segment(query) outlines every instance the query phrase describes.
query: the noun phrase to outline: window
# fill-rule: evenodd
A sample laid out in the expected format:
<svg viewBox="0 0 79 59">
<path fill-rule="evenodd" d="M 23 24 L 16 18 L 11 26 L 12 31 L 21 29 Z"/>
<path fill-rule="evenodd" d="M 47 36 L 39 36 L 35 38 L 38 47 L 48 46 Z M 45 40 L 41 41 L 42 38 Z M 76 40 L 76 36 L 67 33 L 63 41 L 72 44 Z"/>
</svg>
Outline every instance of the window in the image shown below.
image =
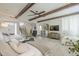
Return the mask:
<svg viewBox="0 0 79 59">
<path fill-rule="evenodd" d="M 75 16 L 71 16 L 62 18 L 62 31 L 65 35 L 74 36 L 79 36 L 79 15 L 73 15 Z"/>
</svg>

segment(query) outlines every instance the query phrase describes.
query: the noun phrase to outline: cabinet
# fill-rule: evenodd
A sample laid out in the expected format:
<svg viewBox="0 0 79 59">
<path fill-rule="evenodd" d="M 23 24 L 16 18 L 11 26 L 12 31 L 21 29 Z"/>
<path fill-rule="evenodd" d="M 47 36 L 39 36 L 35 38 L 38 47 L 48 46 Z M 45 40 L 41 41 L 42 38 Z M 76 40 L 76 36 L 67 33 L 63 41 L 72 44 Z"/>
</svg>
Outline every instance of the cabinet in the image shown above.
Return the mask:
<svg viewBox="0 0 79 59">
<path fill-rule="evenodd" d="M 56 32 L 49 32 L 48 34 L 48 38 L 56 39 L 60 39 L 60 34 Z"/>
</svg>

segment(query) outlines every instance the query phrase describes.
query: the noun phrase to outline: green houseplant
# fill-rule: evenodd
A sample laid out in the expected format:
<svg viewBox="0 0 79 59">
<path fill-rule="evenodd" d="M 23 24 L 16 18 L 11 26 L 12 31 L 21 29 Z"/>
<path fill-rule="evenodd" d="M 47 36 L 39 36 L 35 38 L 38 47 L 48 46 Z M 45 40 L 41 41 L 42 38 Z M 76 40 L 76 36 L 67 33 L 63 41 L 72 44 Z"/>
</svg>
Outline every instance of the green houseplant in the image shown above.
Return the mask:
<svg viewBox="0 0 79 59">
<path fill-rule="evenodd" d="M 77 54 L 75 55 L 79 56 L 79 40 L 77 40 L 76 43 L 75 43 L 71 41 L 72 42 L 72 46 L 69 47 L 70 52 L 69 53 L 71 52 Z"/>
</svg>

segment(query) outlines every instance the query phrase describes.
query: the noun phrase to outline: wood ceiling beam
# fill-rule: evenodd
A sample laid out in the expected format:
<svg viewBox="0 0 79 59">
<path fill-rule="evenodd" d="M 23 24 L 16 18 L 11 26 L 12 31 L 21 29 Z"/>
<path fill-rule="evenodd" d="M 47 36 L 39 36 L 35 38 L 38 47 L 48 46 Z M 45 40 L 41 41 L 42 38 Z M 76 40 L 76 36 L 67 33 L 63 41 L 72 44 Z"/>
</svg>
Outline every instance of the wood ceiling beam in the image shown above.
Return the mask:
<svg viewBox="0 0 79 59">
<path fill-rule="evenodd" d="M 24 13 L 36 3 L 29 3 L 18 13 L 18 15 L 14 17 L 17 18 L 19 17 Z"/>
<path fill-rule="evenodd" d="M 79 14 L 79 12 L 76 12 L 72 13 L 64 15 L 51 18 L 45 19 L 46 20 L 37 21 L 38 23 L 51 20 L 59 18 L 64 17 L 75 15 Z"/>
<path fill-rule="evenodd" d="M 54 10 L 52 10 L 39 16 L 37 16 L 31 19 L 28 20 L 31 21 L 41 17 L 44 17 L 51 14 L 62 10 L 65 9 L 69 8 L 78 4 L 79 4 L 79 3 L 71 3 L 69 4 L 68 4 L 59 8 L 58 8 Z"/>
</svg>

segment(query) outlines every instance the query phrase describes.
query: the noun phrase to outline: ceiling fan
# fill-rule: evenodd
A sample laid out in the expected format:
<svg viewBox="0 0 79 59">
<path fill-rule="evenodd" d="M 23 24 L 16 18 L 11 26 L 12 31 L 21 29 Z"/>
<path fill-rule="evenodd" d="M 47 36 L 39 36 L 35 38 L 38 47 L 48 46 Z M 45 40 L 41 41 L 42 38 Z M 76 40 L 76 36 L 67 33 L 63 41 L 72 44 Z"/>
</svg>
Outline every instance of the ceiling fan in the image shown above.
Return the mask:
<svg viewBox="0 0 79 59">
<path fill-rule="evenodd" d="M 40 11 L 42 12 L 30 10 L 30 12 L 34 13 L 30 15 L 27 16 L 32 16 L 36 15 L 40 16 L 42 14 L 46 12 L 44 11 Z"/>
</svg>

